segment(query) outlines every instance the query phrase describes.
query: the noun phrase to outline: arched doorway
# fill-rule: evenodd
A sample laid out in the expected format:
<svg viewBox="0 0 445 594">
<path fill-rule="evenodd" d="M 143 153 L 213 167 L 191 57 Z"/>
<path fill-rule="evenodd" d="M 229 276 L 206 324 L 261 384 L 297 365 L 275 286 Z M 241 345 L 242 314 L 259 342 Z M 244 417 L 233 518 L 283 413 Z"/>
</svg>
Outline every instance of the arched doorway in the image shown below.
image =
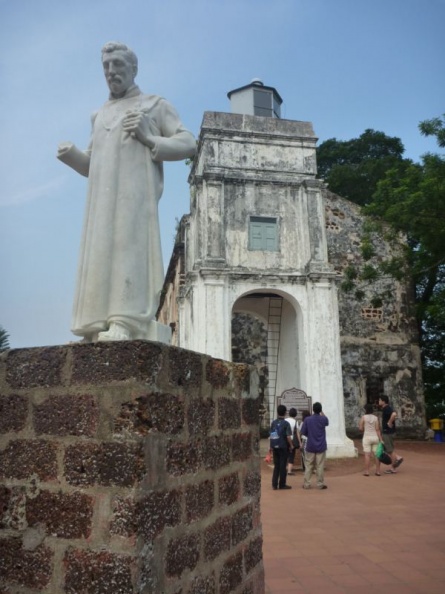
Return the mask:
<svg viewBox="0 0 445 594">
<path fill-rule="evenodd" d="M 232 358 L 233 362 L 244 362 L 256 367 L 259 374 L 263 426 L 268 427 L 270 422 L 274 418 L 279 395 L 286 389 L 293 387 L 302 387 L 303 378 L 299 358 L 299 336 L 297 312 L 288 295 L 284 293 L 265 290 L 244 293 L 235 302 L 232 308 L 232 329 L 231 338 Z"/>
</svg>

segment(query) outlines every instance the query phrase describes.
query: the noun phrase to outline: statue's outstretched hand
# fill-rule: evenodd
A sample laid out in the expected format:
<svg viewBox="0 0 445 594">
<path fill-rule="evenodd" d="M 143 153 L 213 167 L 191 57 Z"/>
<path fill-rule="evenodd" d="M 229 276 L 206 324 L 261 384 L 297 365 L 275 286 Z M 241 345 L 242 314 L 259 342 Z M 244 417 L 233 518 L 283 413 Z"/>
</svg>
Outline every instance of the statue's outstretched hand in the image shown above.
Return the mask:
<svg viewBox="0 0 445 594">
<path fill-rule="evenodd" d="M 61 142 L 60 144 L 59 142 L 57 156 L 59 157 L 63 155 L 73 148 L 73 146 L 74 146 L 72 142 Z"/>
<path fill-rule="evenodd" d="M 123 129 L 132 136 L 150 148 L 154 148 L 155 144 L 154 138 L 151 132 L 148 119 L 145 113 L 140 110 L 135 111 L 128 111 L 123 120 Z"/>
<path fill-rule="evenodd" d="M 89 173 L 90 155 L 88 151 L 81 151 L 71 142 L 63 142 L 58 145 L 57 159 L 66 164 L 82 175 L 88 177 Z"/>
</svg>

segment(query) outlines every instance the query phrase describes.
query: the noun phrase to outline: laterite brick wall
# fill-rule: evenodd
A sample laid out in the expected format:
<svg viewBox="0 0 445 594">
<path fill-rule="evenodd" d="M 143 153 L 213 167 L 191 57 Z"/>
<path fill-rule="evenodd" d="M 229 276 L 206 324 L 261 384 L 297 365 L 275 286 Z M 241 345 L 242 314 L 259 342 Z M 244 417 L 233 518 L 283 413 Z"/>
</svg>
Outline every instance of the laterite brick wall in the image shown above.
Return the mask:
<svg viewBox="0 0 445 594">
<path fill-rule="evenodd" d="M 184 350 L 144 341 L 133 341 L 13 350 L 0 355 L 0 594 L 36 593 L 105 594 L 262 594 L 264 590 L 260 512 L 260 472 L 258 452 L 258 402 L 255 372 L 246 366 L 228 363 Z"/>
</svg>

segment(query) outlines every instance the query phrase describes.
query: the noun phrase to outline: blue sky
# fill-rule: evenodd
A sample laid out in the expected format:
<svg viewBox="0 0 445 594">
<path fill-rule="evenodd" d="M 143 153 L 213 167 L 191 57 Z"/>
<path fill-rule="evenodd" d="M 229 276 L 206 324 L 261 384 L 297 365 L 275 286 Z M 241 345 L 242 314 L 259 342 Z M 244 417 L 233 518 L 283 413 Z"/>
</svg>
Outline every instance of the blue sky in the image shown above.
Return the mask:
<svg viewBox="0 0 445 594">
<path fill-rule="evenodd" d="M 197 137 L 204 111 L 230 111 L 227 92 L 260 77 L 266 85 L 275 86 L 283 99 L 282 118 L 312 122 L 320 142 L 329 138 L 350 139 L 371 128 L 402 139 L 408 156 L 417 162 L 423 153 L 437 150 L 434 141 L 419 136 L 418 122 L 445 113 L 444 40 L 445 0 L 120 0 L 0 0 L 0 74 L 3 85 L 0 101 L 1 158 L 0 213 L 0 323 L 9 333 L 12 348 L 58 344 L 76 340 L 69 330 L 87 181 L 55 158 L 58 142 L 68 139 L 86 148 L 90 131 L 90 115 L 106 101 L 107 92 L 100 61 L 100 49 L 106 41 L 118 40 L 128 44 L 140 58 L 137 82 L 143 91 L 164 96 L 175 105 L 184 123 Z M 165 266 L 171 254 L 176 220 L 189 211 L 188 170 L 183 162 L 165 164 L 166 187 L 159 207 Z"/>
</svg>

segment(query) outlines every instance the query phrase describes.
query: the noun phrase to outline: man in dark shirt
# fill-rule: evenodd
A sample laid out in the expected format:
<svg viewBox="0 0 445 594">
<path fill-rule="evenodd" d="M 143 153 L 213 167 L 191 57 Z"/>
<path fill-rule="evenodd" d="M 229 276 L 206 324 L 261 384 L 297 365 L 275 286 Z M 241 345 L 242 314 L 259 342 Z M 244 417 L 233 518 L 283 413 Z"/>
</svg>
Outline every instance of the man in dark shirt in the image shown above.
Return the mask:
<svg viewBox="0 0 445 594">
<path fill-rule="evenodd" d="M 396 430 L 395 420 L 396 421 L 397 414 L 389 404 L 388 396 L 382 395 L 379 399 L 379 406 L 382 410 L 382 436 L 385 449 L 391 458 L 392 464 L 390 468 L 384 472 L 387 474 L 395 474 L 398 466 L 403 462 L 403 458 L 396 455 L 394 447 L 394 438 Z"/>
<path fill-rule="evenodd" d="M 271 425 L 270 441 L 270 445 L 273 455 L 274 468 L 272 478 L 272 486 L 274 490 L 279 489 L 291 489 L 292 487 L 286 484 L 288 451 L 293 449 L 292 437 L 292 433 L 290 425 L 285 419 L 287 408 L 283 405 L 278 405 L 277 410 L 278 418 L 273 421 Z"/>
<path fill-rule="evenodd" d="M 328 418 L 322 413 L 322 405 L 317 401 L 313 406 L 313 415 L 309 416 L 305 419 L 300 432 L 302 436 L 307 436 L 307 440 L 305 448 L 305 471 L 303 488 L 307 489 L 311 488 L 311 478 L 315 466 L 317 478 L 317 487 L 320 489 L 328 489 L 324 482 L 324 467 L 325 463 L 327 446 L 326 437 L 326 428 L 329 424 Z"/>
</svg>

